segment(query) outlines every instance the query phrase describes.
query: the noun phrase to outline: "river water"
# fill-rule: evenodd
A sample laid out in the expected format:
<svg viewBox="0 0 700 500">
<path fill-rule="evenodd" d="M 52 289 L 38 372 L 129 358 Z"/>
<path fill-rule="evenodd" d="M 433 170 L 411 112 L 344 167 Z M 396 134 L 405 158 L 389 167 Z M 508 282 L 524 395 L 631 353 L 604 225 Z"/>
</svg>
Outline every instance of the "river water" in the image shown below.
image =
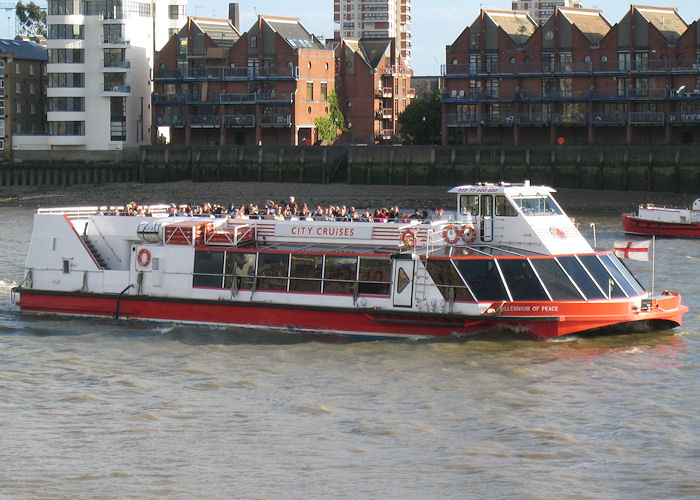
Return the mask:
<svg viewBox="0 0 700 500">
<path fill-rule="evenodd" d="M 11 302 L 10 288 L 21 280 L 34 208 L 6 206 L 0 209 L 5 226 L 0 255 L 0 498 L 519 498 L 697 498 L 700 494 L 700 383 L 700 241 L 657 240 L 656 288 L 681 291 L 690 310 L 681 328 L 651 333 L 546 341 L 511 338 L 433 342 L 421 341 L 332 343 L 275 334 L 253 335 L 237 330 L 86 319 L 65 319 L 20 313 Z M 623 238 L 619 217 L 583 212 L 576 214 L 585 235 L 592 241 L 589 222 L 597 222 L 598 249 L 611 248 L 613 240 Z M 646 287 L 651 279 L 648 264 L 632 262 L 630 266 Z"/>
</svg>

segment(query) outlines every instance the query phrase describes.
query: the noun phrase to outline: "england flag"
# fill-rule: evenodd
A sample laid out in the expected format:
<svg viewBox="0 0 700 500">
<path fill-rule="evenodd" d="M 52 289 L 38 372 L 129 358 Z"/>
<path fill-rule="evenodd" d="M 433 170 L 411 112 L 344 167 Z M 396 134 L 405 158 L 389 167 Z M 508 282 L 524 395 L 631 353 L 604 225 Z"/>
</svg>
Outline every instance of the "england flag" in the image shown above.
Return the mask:
<svg viewBox="0 0 700 500">
<path fill-rule="evenodd" d="M 649 251 L 651 244 L 651 240 L 647 240 L 643 241 L 614 241 L 614 253 L 619 258 L 649 262 Z"/>
</svg>

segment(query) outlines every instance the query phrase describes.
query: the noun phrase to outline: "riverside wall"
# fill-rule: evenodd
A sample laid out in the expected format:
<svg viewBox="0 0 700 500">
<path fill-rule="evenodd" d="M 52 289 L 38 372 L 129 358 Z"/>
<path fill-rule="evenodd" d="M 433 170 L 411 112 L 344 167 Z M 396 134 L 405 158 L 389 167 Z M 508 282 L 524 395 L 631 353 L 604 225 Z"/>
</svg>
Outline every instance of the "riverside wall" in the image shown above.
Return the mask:
<svg viewBox="0 0 700 500">
<path fill-rule="evenodd" d="M 188 180 L 197 182 L 232 181 L 369 184 L 374 185 L 422 185 L 449 186 L 479 181 L 520 182 L 525 179 L 562 188 L 700 193 L 700 146 L 637 146 L 566 146 L 529 148 L 525 147 L 471 146 L 337 146 L 327 147 L 223 146 L 147 146 L 119 152 L 117 156 L 110 152 L 79 157 L 47 151 L 13 152 L 13 161 L 0 163 L 0 186 L 73 185 L 124 182 L 155 183 Z"/>
</svg>

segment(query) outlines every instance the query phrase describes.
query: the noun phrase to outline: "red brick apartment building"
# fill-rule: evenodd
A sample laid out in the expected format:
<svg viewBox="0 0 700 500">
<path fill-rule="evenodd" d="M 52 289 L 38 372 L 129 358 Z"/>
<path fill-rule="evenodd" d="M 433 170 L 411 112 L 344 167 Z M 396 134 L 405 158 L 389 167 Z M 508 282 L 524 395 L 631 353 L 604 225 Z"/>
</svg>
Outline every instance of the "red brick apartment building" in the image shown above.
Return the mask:
<svg viewBox="0 0 700 500">
<path fill-rule="evenodd" d="M 156 54 L 153 105 L 154 123 L 160 127 L 169 127 L 171 143 L 189 144 L 230 144 L 285 145 L 313 144 L 317 139 L 314 119 L 328 114 L 327 96 L 335 87 L 334 52 L 306 30 L 298 19 L 259 16 L 257 21 L 247 32 L 240 34 L 233 21 L 195 18 L 189 18 L 185 26 Z M 153 140 L 157 133 L 154 129 Z"/>
<path fill-rule="evenodd" d="M 598 10 L 559 8 L 541 27 L 525 12 L 482 10 L 478 18 L 446 50 L 446 63 L 443 69 L 445 88 L 443 95 L 443 143 L 525 145 L 552 144 L 672 144 L 700 142 L 700 34 L 695 21 L 688 26 L 673 8 L 633 6 L 618 24 L 611 25 Z"/>
<path fill-rule="evenodd" d="M 376 142 L 395 140 L 397 136 L 397 117 L 415 97 L 415 91 L 411 86 L 411 70 L 406 66 L 394 39 L 366 39 L 356 40 L 344 38 L 334 42 L 336 53 L 336 86 L 339 99 L 339 107 L 344 116 L 348 130 L 345 141 L 348 142 L 372 144 Z"/>
</svg>

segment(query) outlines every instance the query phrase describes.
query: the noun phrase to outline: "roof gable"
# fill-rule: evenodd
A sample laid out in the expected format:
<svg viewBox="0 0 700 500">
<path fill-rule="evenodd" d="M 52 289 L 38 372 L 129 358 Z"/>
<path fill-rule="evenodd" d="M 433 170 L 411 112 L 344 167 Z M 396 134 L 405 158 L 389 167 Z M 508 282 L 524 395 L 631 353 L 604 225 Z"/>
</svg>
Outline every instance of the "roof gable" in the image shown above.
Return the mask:
<svg viewBox="0 0 700 500">
<path fill-rule="evenodd" d="M 559 13 L 565 17 L 572 25 L 576 26 L 581 33 L 588 39 L 591 44 L 598 44 L 610 30 L 611 26 L 599 10 L 558 8 Z"/>
<path fill-rule="evenodd" d="M 687 25 L 674 8 L 633 6 L 640 15 L 652 25 L 669 41 L 675 41 L 687 30 Z"/>
</svg>

